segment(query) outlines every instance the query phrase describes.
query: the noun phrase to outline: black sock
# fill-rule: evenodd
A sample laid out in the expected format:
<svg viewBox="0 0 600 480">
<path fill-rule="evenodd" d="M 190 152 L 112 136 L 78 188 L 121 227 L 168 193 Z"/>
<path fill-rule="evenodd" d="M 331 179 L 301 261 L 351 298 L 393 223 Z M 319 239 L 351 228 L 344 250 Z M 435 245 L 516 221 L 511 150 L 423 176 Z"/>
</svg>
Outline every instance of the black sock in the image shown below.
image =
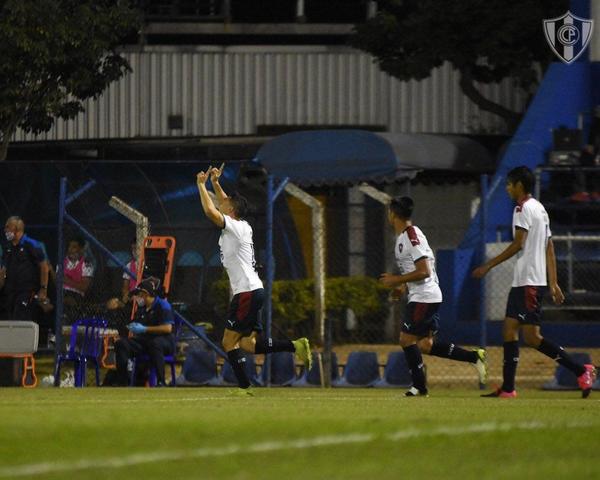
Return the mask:
<svg viewBox="0 0 600 480">
<path fill-rule="evenodd" d="M 452 343 L 451 344 L 435 341 L 430 350 L 430 355 L 465 362 L 476 363 L 479 358 L 476 351 L 470 351 L 460 347 Z"/>
<path fill-rule="evenodd" d="M 283 340 L 265 339 L 261 338 L 257 340 L 255 347 L 255 353 L 260 354 L 278 352 L 286 351 L 289 352 L 295 352 L 295 348 L 292 342 L 288 340 Z"/>
<path fill-rule="evenodd" d="M 407 363 L 410 370 L 413 382 L 413 387 L 417 388 L 420 392 L 425 393 L 427 392 L 426 385 L 426 380 L 424 370 L 424 365 L 421 353 L 417 345 L 415 344 L 403 348 Z"/>
<path fill-rule="evenodd" d="M 240 388 L 246 389 L 250 386 L 250 382 L 245 371 L 245 365 L 246 361 L 245 357 L 241 353 L 240 348 L 229 351 L 227 354 L 228 358 L 238 382 Z"/>
<path fill-rule="evenodd" d="M 561 347 L 550 342 L 542 338 L 541 345 L 537 348 L 540 352 L 551 358 L 561 365 L 573 372 L 576 376 L 580 376 L 586 371 L 584 366 L 574 362 L 570 355 Z"/>
<path fill-rule="evenodd" d="M 501 389 L 506 392 L 512 392 L 515 388 L 515 380 L 517 367 L 519 359 L 519 348 L 518 341 L 511 341 L 503 343 L 504 351 L 503 376 L 503 384 Z"/>
</svg>

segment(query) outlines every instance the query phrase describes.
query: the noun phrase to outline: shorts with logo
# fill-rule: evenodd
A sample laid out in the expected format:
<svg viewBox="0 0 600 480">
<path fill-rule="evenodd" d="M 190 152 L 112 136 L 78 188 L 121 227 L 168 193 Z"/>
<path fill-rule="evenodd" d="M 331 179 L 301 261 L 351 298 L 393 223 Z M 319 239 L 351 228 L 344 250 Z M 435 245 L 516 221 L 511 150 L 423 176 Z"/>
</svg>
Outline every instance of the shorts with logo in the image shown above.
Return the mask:
<svg viewBox="0 0 600 480">
<path fill-rule="evenodd" d="M 406 317 L 403 321 L 401 331 L 418 337 L 425 337 L 436 334 L 439 329 L 439 316 L 438 311 L 441 303 L 431 303 L 409 302 L 406 311 Z"/>
<path fill-rule="evenodd" d="M 506 311 L 506 317 L 517 319 L 520 324 L 529 325 L 540 325 L 542 316 L 542 299 L 547 287 L 539 286 L 522 286 L 520 287 L 512 287 L 509 294 Z"/>
<path fill-rule="evenodd" d="M 262 332 L 263 329 L 260 320 L 260 314 L 264 301 L 264 289 L 260 288 L 252 291 L 244 292 L 234 295 L 231 301 L 229 311 L 226 322 L 225 328 L 231 330 L 244 334 L 249 334 L 253 331 Z"/>
</svg>

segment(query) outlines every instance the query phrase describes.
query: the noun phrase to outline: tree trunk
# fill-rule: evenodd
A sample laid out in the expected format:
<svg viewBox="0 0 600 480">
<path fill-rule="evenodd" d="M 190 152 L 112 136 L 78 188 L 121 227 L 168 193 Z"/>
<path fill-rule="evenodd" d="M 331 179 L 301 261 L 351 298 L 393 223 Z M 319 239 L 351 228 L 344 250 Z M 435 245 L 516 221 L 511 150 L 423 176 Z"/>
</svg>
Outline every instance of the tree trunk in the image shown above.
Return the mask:
<svg viewBox="0 0 600 480">
<path fill-rule="evenodd" d="M 6 160 L 7 152 L 8 145 L 12 136 L 12 135 L 7 132 L 3 132 L 0 136 L 0 162 L 2 162 Z"/>
<path fill-rule="evenodd" d="M 475 86 L 474 80 L 469 69 L 460 70 L 460 85 L 462 92 L 482 110 L 490 112 L 501 117 L 505 122 L 511 134 L 516 130 L 522 118 L 522 114 L 511 110 L 499 104 L 494 102 L 483 96 L 479 90 Z"/>
</svg>

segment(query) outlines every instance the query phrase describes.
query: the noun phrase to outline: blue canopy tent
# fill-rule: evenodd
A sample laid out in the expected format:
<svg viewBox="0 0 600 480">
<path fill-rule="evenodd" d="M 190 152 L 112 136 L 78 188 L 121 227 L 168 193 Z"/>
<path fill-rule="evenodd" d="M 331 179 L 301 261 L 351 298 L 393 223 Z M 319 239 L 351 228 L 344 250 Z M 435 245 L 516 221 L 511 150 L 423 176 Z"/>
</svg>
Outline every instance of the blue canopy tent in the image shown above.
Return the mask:
<svg viewBox="0 0 600 480">
<path fill-rule="evenodd" d="M 493 160 L 485 148 L 469 138 L 449 135 L 406 134 L 378 133 L 360 130 L 321 130 L 293 132 L 279 136 L 264 144 L 254 158 L 277 178 L 287 178 L 300 185 L 317 185 L 350 184 L 363 181 L 392 181 L 402 178 L 413 178 L 419 170 L 425 169 L 467 171 L 481 171 L 493 168 Z"/>
</svg>

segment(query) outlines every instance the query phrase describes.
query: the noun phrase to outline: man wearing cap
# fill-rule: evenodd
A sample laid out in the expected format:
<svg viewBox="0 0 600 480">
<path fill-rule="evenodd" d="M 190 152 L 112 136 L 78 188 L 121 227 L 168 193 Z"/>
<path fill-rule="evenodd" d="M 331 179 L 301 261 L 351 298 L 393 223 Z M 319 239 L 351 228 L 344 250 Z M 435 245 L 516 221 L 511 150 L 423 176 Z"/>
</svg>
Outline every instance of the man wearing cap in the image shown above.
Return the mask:
<svg viewBox="0 0 600 480">
<path fill-rule="evenodd" d="M 129 382 L 127 367 L 128 360 L 146 353 L 150 359 L 150 366 L 155 368 L 157 377 L 157 386 L 165 386 L 164 364 L 164 356 L 173 354 L 175 350 L 175 341 L 173 335 L 174 318 L 171 305 L 164 299 L 158 297 L 159 280 L 151 277 L 142 280 L 136 288 L 132 291 L 137 307 L 133 322 L 127 326 L 132 335 L 128 338 L 120 338 L 115 344 L 115 350 L 117 370 L 117 385 L 122 386 L 127 386 Z"/>
</svg>

